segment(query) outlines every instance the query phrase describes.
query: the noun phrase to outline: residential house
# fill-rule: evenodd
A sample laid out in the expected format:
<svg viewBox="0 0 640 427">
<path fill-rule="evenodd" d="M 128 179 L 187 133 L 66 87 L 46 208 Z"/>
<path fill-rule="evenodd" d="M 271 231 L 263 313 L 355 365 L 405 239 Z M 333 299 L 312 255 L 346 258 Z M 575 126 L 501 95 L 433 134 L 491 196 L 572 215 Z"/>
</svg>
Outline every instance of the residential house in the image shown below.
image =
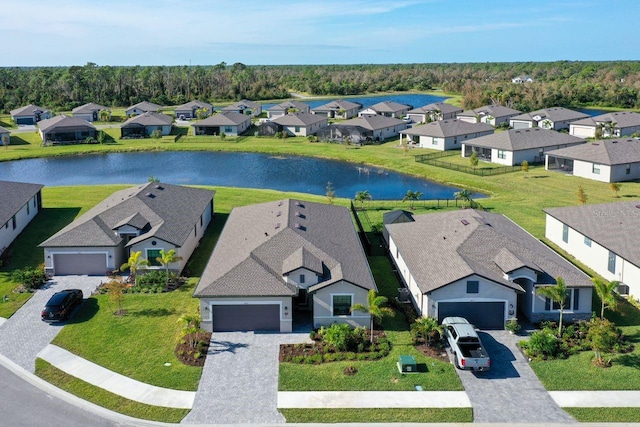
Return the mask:
<svg viewBox="0 0 640 427">
<path fill-rule="evenodd" d="M 587 114 L 561 107 L 552 107 L 518 115 L 510 118 L 509 121 L 510 127 L 515 129 L 532 128 L 539 127 L 545 129 L 551 129 L 556 130 L 569 129 L 570 123 L 579 120 L 589 117 Z"/>
<path fill-rule="evenodd" d="M 521 111 L 499 105 L 493 104 L 470 110 L 466 110 L 457 114 L 457 120 L 466 121 L 470 123 L 486 123 L 497 127 L 503 124 L 509 124 L 509 119 L 522 113 Z"/>
<path fill-rule="evenodd" d="M 607 280 L 620 282 L 618 289 L 619 294 L 632 295 L 637 299 L 640 295 L 640 254 L 635 236 L 640 228 L 640 200 L 603 204 L 543 209 L 546 215 L 545 237 Z"/>
<path fill-rule="evenodd" d="M 471 123 L 455 119 L 448 119 L 430 122 L 422 125 L 413 127 L 400 132 L 400 143 L 406 136 L 408 144 L 416 145 L 422 148 L 429 148 L 443 151 L 448 150 L 459 149 L 465 141 L 487 135 L 493 134 L 495 130 L 493 126 L 485 123 Z"/>
<path fill-rule="evenodd" d="M 307 113 L 299 113 L 292 113 L 280 116 L 270 122 L 266 122 L 259 126 L 258 131 L 259 135 L 266 135 L 273 136 L 274 132 L 285 132 L 290 136 L 307 136 L 316 134 L 319 130 L 328 125 L 328 120 L 326 116 Z M 273 124 L 277 125 L 274 128 Z"/>
<path fill-rule="evenodd" d="M 2 127 L 0 127 L 0 145 L 5 146 L 11 145 L 10 144 L 10 131 Z"/>
<path fill-rule="evenodd" d="M 351 310 L 354 304 L 367 304 L 368 291 L 377 289 L 349 211 L 346 207 L 297 200 L 285 199 L 259 204 L 234 208 L 229 216 L 193 296 L 199 298 L 203 327 L 209 331 L 231 331 L 260 330 L 290 332 L 302 321 L 307 328 L 343 323 L 353 326 L 369 326 L 370 314 Z"/>
<path fill-rule="evenodd" d="M 19 108 L 10 111 L 10 115 L 13 121 L 18 125 L 34 125 L 38 122 L 42 120 L 48 119 L 52 117 L 51 111 L 37 105 L 29 104 L 29 105 Z"/>
<path fill-rule="evenodd" d="M 0 256 L 42 208 L 42 201 L 41 190 L 44 186 L 40 184 L 25 183 L 6 181 L 0 181 L 0 193 L 2 196 L 2 203 L 0 203 Z"/>
<path fill-rule="evenodd" d="M 330 119 L 334 118 L 339 119 L 349 119 L 356 116 L 359 110 L 362 109 L 362 104 L 355 102 L 340 100 L 336 100 L 315 108 L 311 110 L 312 114 L 317 114 L 324 115 Z"/>
<path fill-rule="evenodd" d="M 512 129 L 479 138 L 463 143 L 462 152 L 462 157 L 470 157 L 475 150 L 480 160 L 510 166 L 521 164 L 525 160 L 531 164 L 545 162 L 545 152 L 584 143 L 583 139 L 563 133 L 539 128 L 529 129 Z"/>
<path fill-rule="evenodd" d="M 251 119 L 249 115 L 247 115 L 235 112 L 222 112 L 224 113 L 215 114 L 205 119 L 192 124 L 195 135 L 220 135 L 223 133 L 228 136 L 238 136 L 251 127 Z"/>
<path fill-rule="evenodd" d="M 464 112 L 462 108 L 450 104 L 439 102 L 441 103 L 433 103 L 411 110 L 407 112 L 407 117 L 416 123 L 425 123 L 440 120 L 446 120 L 455 119 L 458 113 Z"/>
<path fill-rule="evenodd" d="M 195 100 L 184 104 L 175 108 L 175 118 L 182 120 L 188 120 L 198 118 L 198 111 L 202 109 L 205 113 L 205 117 L 211 116 L 214 110 L 214 106 L 208 103 Z"/>
<path fill-rule="evenodd" d="M 363 110 L 358 113 L 359 116 L 368 115 L 379 115 L 387 117 L 401 118 L 405 116 L 407 112 L 413 108 L 412 106 L 398 103 L 391 101 L 384 101 L 373 105 Z"/>
<path fill-rule="evenodd" d="M 274 119 L 285 115 L 291 113 L 310 113 L 311 111 L 310 106 L 306 103 L 295 101 L 285 101 L 285 102 L 275 105 L 267 109 L 267 119 Z"/>
<path fill-rule="evenodd" d="M 155 113 L 159 113 L 163 107 L 157 104 L 152 103 L 147 101 L 143 101 L 138 103 L 127 108 L 125 111 L 126 116 L 128 117 L 136 115 L 140 115 L 148 112 Z"/>
<path fill-rule="evenodd" d="M 231 112 L 256 117 L 262 114 L 262 105 L 258 103 L 244 99 L 221 109 L 225 113 Z"/>
<path fill-rule="evenodd" d="M 171 132 L 173 124 L 173 117 L 165 114 L 153 112 L 146 112 L 139 115 L 132 116 L 125 122 L 121 126 L 121 138 L 143 138 L 147 136 L 151 136 L 155 132 L 159 131 L 161 135 L 169 135 Z"/>
<path fill-rule="evenodd" d="M 517 76 L 511 79 L 512 83 L 520 84 L 525 83 L 531 83 L 534 81 L 532 77 L 527 75 L 520 75 L 522 76 Z"/>
<path fill-rule="evenodd" d="M 462 316 L 478 327 L 488 329 L 503 329 L 506 321 L 516 317 L 519 312 L 532 322 L 558 319 L 558 306 L 537 292 L 540 287 L 554 285 L 558 276 L 562 277 L 569 288 L 569 303 L 565 310 L 565 320 L 591 318 L 592 283 L 589 277 L 537 239 L 503 215 L 470 209 L 439 213 L 414 215 L 414 222 L 386 224 L 389 236 L 389 253 L 419 315 L 436 317 L 440 323 L 447 316 Z"/>
<path fill-rule="evenodd" d="M 84 142 L 89 138 L 96 141 L 98 131 L 92 124 L 85 120 L 75 117 L 71 117 L 64 115 L 60 115 L 38 122 L 39 133 L 45 145 L 53 144 L 76 143 Z"/>
<path fill-rule="evenodd" d="M 173 249 L 181 259 L 170 264 L 169 268 L 179 274 L 185 266 L 213 217 L 214 207 L 214 191 L 153 182 L 117 191 L 38 246 L 44 249 L 45 270 L 54 275 L 105 275 L 107 271 L 118 269 L 135 252 L 141 251 L 141 258 L 150 262 L 149 270 L 163 268 L 157 260 L 162 249 L 166 252 Z"/>
<path fill-rule="evenodd" d="M 410 126 L 402 120 L 378 115 L 368 115 L 347 120 L 343 122 L 330 125 L 323 128 L 317 133 L 319 139 L 325 141 L 349 142 L 350 143 L 361 144 L 384 141 L 385 139 L 397 137 L 399 133 Z"/>
<path fill-rule="evenodd" d="M 545 153 L 546 157 L 545 166 L 547 170 L 553 170 L 603 182 L 615 182 L 635 180 L 640 179 L 640 140 L 634 138 L 601 140 L 551 151 Z"/>
<path fill-rule="evenodd" d="M 389 242 L 389 237 L 387 229 L 384 225 L 411 222 L 415 221 L 413 218 L 413 213 L 408 211 L 402 210 L 393 210 L 395 211 L 390 211 L 383 214 L 383 225 L 382 233 L 384 241 L 388 248 Z"/>
<path fill-rule="evenodd" d="M 569 134 L 584 138 L 609 137 L 617 137 L 630 136 L 640 132 L 640 114 L 635 112 L 627 111 L 623 112 L 613 112 L 586 118 L 570 123 L 570 127 Z"/>
<path fill-rule="evenodd" d="M 73 116 L 77 118 L 85 120 L 88 122 L 101 121 L 101 112 L 104 111 L 108 114 L 108 118 L 112 117 L 111 116 L 111 110 L 107 107 L 94 103 L 88 103 L 81 106 L 74 108 L 72 111 Z"/>
</svg>

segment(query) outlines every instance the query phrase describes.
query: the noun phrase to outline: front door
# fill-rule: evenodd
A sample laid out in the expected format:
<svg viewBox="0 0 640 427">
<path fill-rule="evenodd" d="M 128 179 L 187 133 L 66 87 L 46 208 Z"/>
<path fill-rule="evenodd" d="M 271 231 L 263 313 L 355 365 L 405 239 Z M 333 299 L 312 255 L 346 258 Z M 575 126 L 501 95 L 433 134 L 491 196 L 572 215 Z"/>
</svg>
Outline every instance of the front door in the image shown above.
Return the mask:
<svg viewBox="0 0 640 427">
<path fill-rule="evenodd" d="M 308 294 L 307 289 L 300 289 L 299 288 L 298 295 L 294 300 L 294 301 L 296 308 L 305 310 L 310 308 L 309 307 L 309 298 Z"/>
</svg>

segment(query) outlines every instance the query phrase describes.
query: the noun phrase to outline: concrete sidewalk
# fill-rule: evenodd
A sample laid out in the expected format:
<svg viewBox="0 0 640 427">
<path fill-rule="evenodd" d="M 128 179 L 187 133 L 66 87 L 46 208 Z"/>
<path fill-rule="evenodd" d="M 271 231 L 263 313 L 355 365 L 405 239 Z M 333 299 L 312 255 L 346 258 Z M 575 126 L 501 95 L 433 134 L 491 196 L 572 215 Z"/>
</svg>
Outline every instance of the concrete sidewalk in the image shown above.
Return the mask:
<svg viewBox="0 0 640 427">
<path fill-rule="evenodd" d="M 167 389 L 146 384 L 124 376 L 99 366 L 55 345 L 48 345 L 37 356 L 61 370 L 88 383 L 129 399 L 150 405 L 174 408 L 191 409 L 195 398 L 196 392 Z"/>
<path fill-rule="evenodd" d="M 390 392 L 384 391 L 328 391 L 326 392 L 278 392 L 277 408 L 284 408 L 470 408 L 472 404 L 464 391 L 394 391 Z"/>
<path fill-rule="evenodd" d="M 640 391 L 622 391 L 550 391 L 549 393 L 552 399 L 561 407 L 590 407 L 595 408 L 628 407 L 640 407 Z"/>
</svg>

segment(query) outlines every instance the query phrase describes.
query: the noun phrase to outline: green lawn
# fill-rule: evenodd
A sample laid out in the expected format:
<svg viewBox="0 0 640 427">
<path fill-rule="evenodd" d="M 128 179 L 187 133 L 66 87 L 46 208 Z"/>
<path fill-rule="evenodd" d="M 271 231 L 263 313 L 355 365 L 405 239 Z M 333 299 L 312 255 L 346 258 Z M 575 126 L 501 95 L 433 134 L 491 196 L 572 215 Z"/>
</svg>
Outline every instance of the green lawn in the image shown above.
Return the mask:
<svg viewBox="0 0 640 427">
<path fill-rule="evenodd" d="M 364 409 L 334 409 L 279 409 L 288 423 L 404 423 L 473 423 L 473 413 L 471 408 L 386 408 Z"/>
<path fill-rule="evenodd" d="M 611 408 L 608 407 L 604 408 L 562 408 L 577 420 L 582 423 L 637 423 L 640 418 L 640 408 L 635 407 Z"/>
</svg>

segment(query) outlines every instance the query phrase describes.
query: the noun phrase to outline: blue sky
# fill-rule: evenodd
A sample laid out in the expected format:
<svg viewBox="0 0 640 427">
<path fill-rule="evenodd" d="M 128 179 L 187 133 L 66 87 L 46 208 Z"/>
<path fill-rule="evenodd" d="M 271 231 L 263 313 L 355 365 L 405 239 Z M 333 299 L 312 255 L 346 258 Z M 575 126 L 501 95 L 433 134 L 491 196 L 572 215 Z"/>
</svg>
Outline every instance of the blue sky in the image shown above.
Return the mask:
<svg viewBox="0 0 640 427">
<path fill-rule="evenodd" d="M 0 5 L 0 38 L 8 48 L 0 58 L 0 66 L 77 65 L 93 62 L 100 65 L 205 65 L 241 62 L 249 65 L 302 64 L 404 63 L 585 60 L 640 60 L 640 0 L 539 0 L 535 1 L 469 0 L 323 0 L 235 1 L 113 0 L 1 0 Z"/>
</svg>

